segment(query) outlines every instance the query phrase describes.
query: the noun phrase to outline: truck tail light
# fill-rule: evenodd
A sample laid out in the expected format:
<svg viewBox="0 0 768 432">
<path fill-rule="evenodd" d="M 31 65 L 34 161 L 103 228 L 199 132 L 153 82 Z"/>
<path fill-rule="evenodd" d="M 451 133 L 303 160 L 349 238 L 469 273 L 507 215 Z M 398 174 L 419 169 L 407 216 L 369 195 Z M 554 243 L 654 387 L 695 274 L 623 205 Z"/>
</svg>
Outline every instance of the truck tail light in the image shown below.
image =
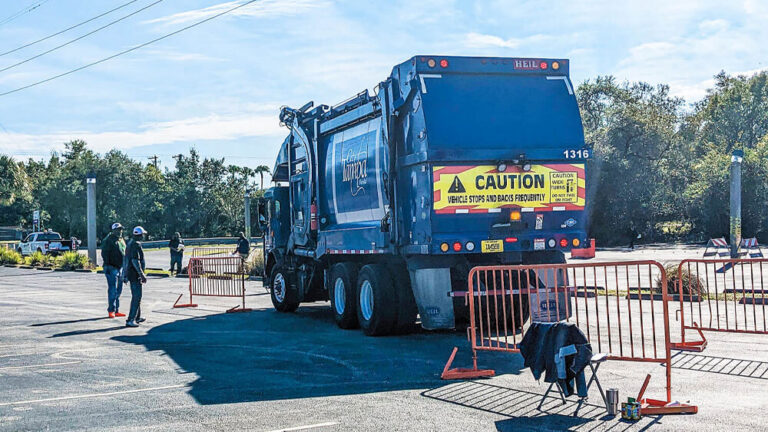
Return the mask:
<svg viewBox="0 0 768 432">
<path fill-rule="evenodd" d="M 436 65 L 436 63 L 434 59 L 429 59 L 427 62 L 427 63 L 430 68 L 434 68 Z"/>
<path fill-rule="evenodd" d="M 510 221 L 516 222 L 521 220 L 521 212 L 515 210 L 510 213 Z"/>
<path fill-rule="evenodd" d="M 564 248 L 568 246 L 568 240 L 564 238 L 559 241 L 560 246 Z"/>
<path fill-rule="evenodd" d="M 540 69 L 545 70 L 549 67 L 548 66 L 547 62 L 543 61 L 541 61 L 539 67 L 540 65 Z"/>
<path fill-rule="evenodd" d="M 553 62 L 552 62 L 551 66 L 553 70 L 558 70 L 560 66 L 559 62 L 555 61 Z"/>
<path fill-rule="evenodd" d="M 455 242 L 453 245 L 453 249 L 456 253 L 457 252 L 461 251 L 462 247 L 461 243 L 459 242 Z"/>
<path fill-rule="evenodd" d="M 444 242 L 440 246 L 440 250 L 443 252 L 447 252 L 449 249 L 449 244 Z"/>
<path fill-rule="evenodd" d="M 440 65 L 442 68 L 446 68 L 448 67 L 448 63 L 447 59 L 441 59 L 440 61 Z"/>
<path fill-rule="evenodd" d="M 506 237 L 505 240 L 505 242 L 510 243 L 514 243 L 518 241 L 518 238 L 516 237 Z"/>
<path fill-rule="evenodd" d="M 574 247 L 579 247 L 580 243 L 580 240 L 576 238 L 575 237 L 572 241 L 573 248 Z"/>
</svg>

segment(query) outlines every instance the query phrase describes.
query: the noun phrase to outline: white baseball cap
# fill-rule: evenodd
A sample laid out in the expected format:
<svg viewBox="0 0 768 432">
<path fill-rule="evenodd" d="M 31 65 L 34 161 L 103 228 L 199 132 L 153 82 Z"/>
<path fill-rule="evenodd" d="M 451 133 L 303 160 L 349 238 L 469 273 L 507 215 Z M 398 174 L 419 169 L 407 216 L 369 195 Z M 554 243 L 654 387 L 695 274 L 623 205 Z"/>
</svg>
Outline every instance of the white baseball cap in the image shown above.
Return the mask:
<svg viewBox="0 0 768 432">
<path fill-rule="evenodd" d="M 118 222 L 112 224 L 111 229 L 114 230 L 119 228 L 123 228 L 123 226 Z"/>
<path fill-rule="evenodd" d="M 147 232 L 144 228 L 140 226 L 136 226 L 133 230 L 133 235 L 140 235 L 147 234 Z"/>
</svg>

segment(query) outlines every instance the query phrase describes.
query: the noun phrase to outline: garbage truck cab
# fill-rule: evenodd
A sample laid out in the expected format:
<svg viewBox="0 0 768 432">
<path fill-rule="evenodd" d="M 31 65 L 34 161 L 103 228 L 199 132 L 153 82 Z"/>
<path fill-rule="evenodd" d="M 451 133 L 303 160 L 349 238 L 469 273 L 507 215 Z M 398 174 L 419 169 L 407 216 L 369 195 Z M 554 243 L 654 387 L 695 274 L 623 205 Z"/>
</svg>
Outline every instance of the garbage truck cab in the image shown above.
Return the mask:
<svg viewBox="0 0 768 432">
<path fill-rule="evenodd" d="M 564 262 L 564 253 L 574 248 L 588 248 L 585 171 L 590 152 L 585 144 L 579 109 L 568 73 L 569 61 L 562 59 L 543 59 L 418 56 L 394 67 L 388 79 L 378 84 L 372 94 L 366 90 L 335 106 L 307 104 L 297 109 L 282 108 L 279 119 L 290 131 L 278 154 L 272 178 L 276 185 L 267 192 L 268 224 L 265 241 L 265 284 L 270 288 L 277 311 L 294 311 L 301 302 L 329 300 L 338 326 L 346 328 L 362 327 L 367 335 L 381 335 L 408 331 L 417 321 L 426 329 L 450 329 L 469 316 L 464 300 L 470 268 L 479 265 Z M 518 324 L 528 319 L 527 309 L 510 310 Z"/>
</svg>

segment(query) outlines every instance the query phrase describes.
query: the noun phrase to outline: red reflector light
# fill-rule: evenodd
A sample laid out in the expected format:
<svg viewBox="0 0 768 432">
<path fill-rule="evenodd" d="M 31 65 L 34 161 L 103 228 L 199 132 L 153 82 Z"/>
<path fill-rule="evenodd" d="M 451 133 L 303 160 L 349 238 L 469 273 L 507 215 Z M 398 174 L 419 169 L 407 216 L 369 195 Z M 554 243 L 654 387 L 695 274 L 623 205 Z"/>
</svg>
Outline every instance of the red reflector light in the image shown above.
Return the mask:
<svg viewBox="0 0 768 432">
<path fill-rule="evenodd" d="M 562 239 L 561 239 L 559 243 L 561 247 L 567 247 L 568 245 L 568 240 L 564 238 Z"/>
<path fill-rule="evenodd" d="M 548 68 L 548 64 L 544 61 L 540 62 L 540 69 L 542 69 L 543 70 Z"/>
<path fill-rule="evenodd" d="M 461 251 L 462 247 L 461 243 L 457 242 L 456 241 L 453 245 L 453 249 L 456 253 L 457 252 Z"/>
<path fill-rule="evenodd" d="M 441 61 L 440 59 L 440 66 L 443 68 L 447 68 L 448 66 L 448 61 L 446 59 L 442 59 Z"/>
<path fill-rule="evenodd" d="M 518 238 L 516 237 L 507 237 L 506 239 L 505 237 L 505 242 L 510 243 L 514 243 L 518 241 Z"/>
</svg>

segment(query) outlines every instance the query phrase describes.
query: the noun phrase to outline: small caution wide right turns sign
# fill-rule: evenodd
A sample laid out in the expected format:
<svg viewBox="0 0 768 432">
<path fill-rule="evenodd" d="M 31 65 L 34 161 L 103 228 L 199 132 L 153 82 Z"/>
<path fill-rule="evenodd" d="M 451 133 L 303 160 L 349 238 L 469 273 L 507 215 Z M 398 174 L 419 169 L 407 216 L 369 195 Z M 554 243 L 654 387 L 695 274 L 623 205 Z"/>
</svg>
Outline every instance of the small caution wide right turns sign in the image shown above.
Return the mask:
<svg viewBox="0 0 768 432">
<path fill-rule="evenodd" d="M 524 171 L 519 167 L 509 167 L 505 172 L 499 172 L 495 166 L 434 166 L 433 174 L 434 209 L 436 213 L 485 213 L 507 207 L 532 208 L 536 211 L 569 210 L 583 210 L 585 203 L 585 177 L 583 164 L 543 164 L 532 166 L 530 170 Z"/>
</svg>

